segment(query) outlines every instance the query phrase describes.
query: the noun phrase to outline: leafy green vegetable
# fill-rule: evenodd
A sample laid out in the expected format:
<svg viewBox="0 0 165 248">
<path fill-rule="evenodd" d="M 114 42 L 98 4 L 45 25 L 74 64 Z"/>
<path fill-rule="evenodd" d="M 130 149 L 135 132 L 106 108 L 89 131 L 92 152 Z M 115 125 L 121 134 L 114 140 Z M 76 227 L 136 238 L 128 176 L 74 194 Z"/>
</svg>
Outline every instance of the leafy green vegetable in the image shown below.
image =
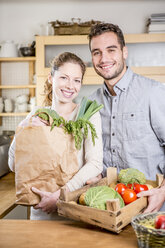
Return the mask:
<svg viewBox="0 0 165 248">
<path fill-rule="evenodd" d="M 96 100 L 93 101 L 89 100 L 85 97 L 83 97 L 80 107 L 78 114 L 76 118 L 76 120 L 80 119 L 89 120 L 91 116 L 101 109 L 102 108 L 104 107 L 103 104 L 99 105 L 96 101 Z"/>
<path fill-rule="evenodd" d="M 85 203 L 86 205 L 91 207 L 96 208 L 103 210 L 106 210 L 106 201 L 109 199 L 114 199 L 118 198 L 120 203 L 120 206 L 121 208 L 125 206 L 124 202 L 122 198 L 119 193 L 114 190 L 114 189 L 107 186 L 95 186 L 97 187 L 92 187 L 87 190 L 85 194 Z"/>
<path fill-rule="evenodd" d="M 133 168 L 126 168 L 128 169 L 124 169 L 119 172 L 118 178 L 119 182 L 123 183 L 127 185 L 128 184 L 136 183 L 141 184 L 145 184 L 146 182 L 146 178 L 144 174 L 137 169 Z"/>
<path fill-rule="evenodd" d="M 95 146 L 95 138 L 97 138 L 97 136 L 95 128 L 93 124 L 89 121 L 90 117 L 98 111 L 104 106 L 102 105 L 98 105 L 96 101 L 91 101 L 84 97 L 82 100 L 77 116 L 75 121 L 68 121 L 64 120 L 64 118 L 58 115 L 56 111 L 50 109 L 42 108 L 37 110 L 35 114 L 36 115 L 45 120 L 48 121 L 49 125 L 51 125 L 51 129 L 52 131 L 55 126 L 59 127 L 60 125 L 65 131 L 66 132 L 73 135 L 75 140 L 75 145 L 78 150 L 82 149 L 81 148 L 81 145 L 84 137 L 87 138 L 88 136 L 88 131 L 90 128 L 93 143 Z"/>
</svg>

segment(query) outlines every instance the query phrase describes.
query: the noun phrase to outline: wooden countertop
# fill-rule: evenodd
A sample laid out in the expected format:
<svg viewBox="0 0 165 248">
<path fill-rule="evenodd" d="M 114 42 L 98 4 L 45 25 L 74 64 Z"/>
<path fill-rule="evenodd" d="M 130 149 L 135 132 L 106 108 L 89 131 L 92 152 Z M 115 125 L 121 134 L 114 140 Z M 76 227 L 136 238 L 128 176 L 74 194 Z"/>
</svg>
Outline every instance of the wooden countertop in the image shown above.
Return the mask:
<svg viewBox="0 0 165 248">
<path fill-rule="evenodd" d="M 14 173 L 11 172 L 6 175 L 2 177 L 0 177 L 0 218 L 2 218 L 7 214 L 15 207 L 16 207 L 15 202 L 15 184 Z"/>
<path fill-rule="evenodd" d="M 25 220 L 10 220 L 4 219 L 0 221 L 0 247 L 3 248 L 53 248 L 93 248 L 108 248 L 112 247 L 115 248 L 138 248 L 137 241 L 135 234 L 131 225 L 127 226 L 120 234 L 116 234 L 91 225 L 79 222 L 67 220 L 55 221 L 49 221 L 41 220 L 43 221 Z"/>
</svg>

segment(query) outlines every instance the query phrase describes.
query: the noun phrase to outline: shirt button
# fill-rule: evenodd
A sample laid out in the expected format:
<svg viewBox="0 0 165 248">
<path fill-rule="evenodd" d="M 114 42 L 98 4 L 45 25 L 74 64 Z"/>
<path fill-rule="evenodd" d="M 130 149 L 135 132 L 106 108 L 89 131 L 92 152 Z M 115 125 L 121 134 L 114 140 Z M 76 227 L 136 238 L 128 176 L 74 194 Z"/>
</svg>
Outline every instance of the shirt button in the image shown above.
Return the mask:
<svg viewBox="0 0 165 248">
<path fill-rule="evenodd" d="M 116 133 L 112 133 L 112 136 L 116 135 L 114 134 Z"/>
<path fill-rule="evenodd" d="M 111 117 L 114 119 L 115 119 L 115 116 Z"/>
<path fill-rule="evenodd" d="M 115 153 L 115 149 L 111 150 L 114 152 L 112 153 Z"/>
<path fill-rule="evenodd" d="M 135 114 L 131 114 L 131 117 L 135 116 L 133 115 Z"/>
</svg>

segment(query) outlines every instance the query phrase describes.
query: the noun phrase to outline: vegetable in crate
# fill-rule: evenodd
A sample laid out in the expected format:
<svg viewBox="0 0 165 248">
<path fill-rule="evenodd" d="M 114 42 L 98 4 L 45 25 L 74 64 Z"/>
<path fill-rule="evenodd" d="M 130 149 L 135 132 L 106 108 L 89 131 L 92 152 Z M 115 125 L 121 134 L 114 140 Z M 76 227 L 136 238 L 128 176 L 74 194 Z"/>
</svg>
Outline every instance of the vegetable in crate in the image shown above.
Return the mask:
<svg viewBox="0 0 165 248">
<path fill-rule="evenodd" d="M 97 138 L 97 136 L 96 131 L 94 126 L 89 120 L 92 115 L 93 115 L 103 107 L 103 104 L 99 105 L 95 100 L 93 101 L 88 100 L 85 96 L 81 102 L 79 111 L 77 115 L 76 120 L 74 121 L 69 120 L 69 121 L 64 120 L 64 118 L 58 115 L 56 111 L 54 110 L 43 108 L 36 111 L 35 115 L 40 117 L 42 119 L 46 120 L 51 127 L 52 131 L 55 126 L 59 127 L 59 126 L 63 128 L 65 132 L 66 132 L 73 135 L 75 140 L 75 145 L 78 150 L 82 149 L 81 148 L 82 141 L 84 137 L 87 138 L 88 136 L 88 131 L 90 128 L 92 139 L 93 145 L 95 145 L 95 138 Z"/>
<path fill-rule="evenodd" d="M 115 187 L 115 190 L 121 195 L 123 191 L 124 191 L 128 188 L 127 187 L 126 185 L 122 183 L 118 183 Z"/>
<path fill-rule="evenodd" d="M 127 168 L 129 169 L 124 169 L 119 172 L 118 178 L 119 182 L 123 183 L 127 185 L 128 184 L 138 183 L 139 184 L 145 184 L 146 182 L 146 178 L 144 174 L 137 169 L 133 168 Z"/>
<path fill-rule="evenodd" d="M 79 200 L 79 204 L 84 205 L 86 205 L 85 200 L 85 191 L 84 193 L 80 195 Z"/>
<path fill-rule="evenodd" d="M 135 183 L 133 187 L 133 189 L 135 192 L 137 194 L 143 191 L 147 191 L 148 190 L 148 186 L 145 184 L 139 184 Z"/>
<path fill-rule="evenodd" d="M 126 188 L 128 189 L 126 189 L 121 193 L 122 199 L 123 197 L 124 202 L 126 205 L 129 204 L 137 199 L 137 196 L 134 190 L 132 189 Z"/>
<path fill-rule="evenodd" d="M 92 187 L 90 188 L 86 191 L 84 200 L 86 205 L 95 208 L 97 208 L 102 210 L 106 210 L 106 204 L 107 200 L 111 199 L 115 199 L 118 198 L 120 203 L 120 205 L 121 209 L 125 205 L 123 200 L 119 193 L 113 189 L 107 186 L 95 186 L 97 187 Z"/>
<path fill-rule="evenodd" d="M 158 229 L 165 229 L 165 215 L 158 215 L 157 217 L 156 215 L 155 224 L 155 228 Z"/>
</svg>

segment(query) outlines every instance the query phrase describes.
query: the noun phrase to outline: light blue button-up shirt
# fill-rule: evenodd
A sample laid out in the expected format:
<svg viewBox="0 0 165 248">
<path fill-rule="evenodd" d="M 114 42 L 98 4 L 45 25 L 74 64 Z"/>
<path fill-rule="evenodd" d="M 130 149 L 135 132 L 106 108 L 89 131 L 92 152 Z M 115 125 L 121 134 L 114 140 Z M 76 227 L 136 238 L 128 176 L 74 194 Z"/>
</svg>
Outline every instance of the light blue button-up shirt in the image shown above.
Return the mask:
<svg viewBox="0 0 165 248">
<path fill-rule="evenodd" d="M 112 96 L 108 90 L 107 86 L 104 83 L 103 87 L 98 89 L 90 98 L 95 99 L 100 103 L 104 104 L 104 108 L 100 110 L 102 121 L 103 139 L 104 161 L 104 170 L 103 174 L 105 175 L 107 167 L 113 166 L 118 168 L 118 171 L 122 169 L 133 167 L 138 169 L 144 173 L 147 179 L 155 180 L 157 173 L 165 173 L 165 96 L 165 86 L 161 83 L 155 81 L 133 73 L 129 67 L 121 80 L 114 86 L 114 90 L 117 96 Z"/>
</svg>

